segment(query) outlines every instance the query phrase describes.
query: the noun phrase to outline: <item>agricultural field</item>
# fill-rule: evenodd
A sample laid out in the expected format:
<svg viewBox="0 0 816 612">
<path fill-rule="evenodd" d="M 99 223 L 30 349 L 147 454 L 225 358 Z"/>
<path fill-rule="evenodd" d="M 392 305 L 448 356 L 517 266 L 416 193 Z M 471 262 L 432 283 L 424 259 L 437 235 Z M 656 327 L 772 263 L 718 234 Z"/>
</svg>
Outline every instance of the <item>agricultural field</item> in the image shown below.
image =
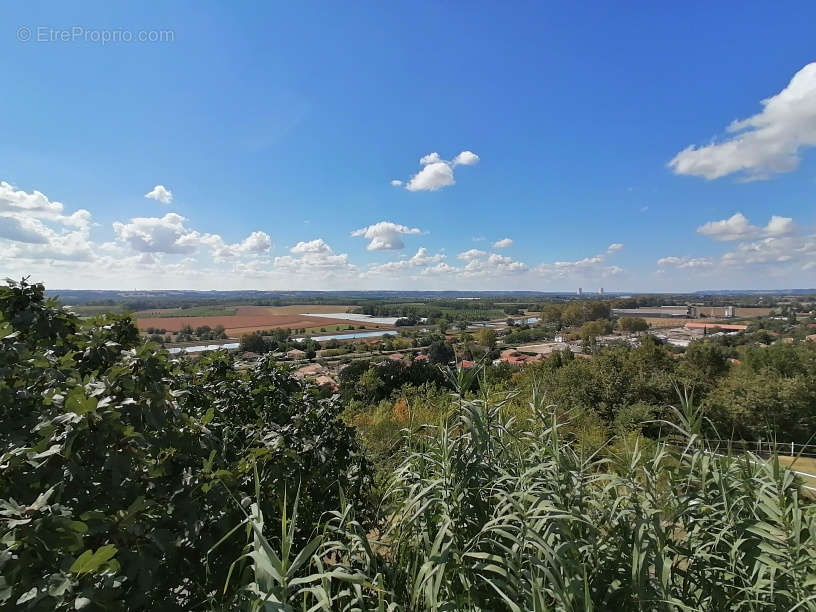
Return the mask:
<svg viewBox="0 0 816 612">
<path fill-rule="evenodd" d="M 189 326 L 193 328 L 206 325 L 210 327 L 223 326 L 228 336 L 237 337 L 256 331 L 280 328 L 304 329 L 316 331 L 323 329 L 334 331 L 338 327 L 345 331 L 352 322 L 356 326 L 362 323 L 330 318 L 302 315 L 299 311 L 335 312 L 353 307 L 340 307 L 333 305 L 297 305 L 278 307 L 256 306 L 239 306 L 226 310 L 209 307 L 210 313 L 191 316 L 181 316 L 176 313 L 195 311 L 195 307 L 184 311 L 177 309 L 168 309 L 166 316 L 156 316 L 161 310 L 150 310 L 148 316 L 142 316 L 141 312 L 135 313 L 134 317 L 140 330 L 151 328 L 161 328 L 171 332 L 178 332 L 182 327 Z M 393 326 L 381 324 L 365 324 L 366 329 L 388 329 Z"/>
<path fill-rule="evenodd" d="M 183 308 L 152 309 L 133 313 L 133 316 L 138 319 L 153 318 L 182 317 L 188 318 L 193 317 L 231 316 L 236 314 L 236 308 L 224 306 L 194 306 L 196 307 Z"/>
</svg>

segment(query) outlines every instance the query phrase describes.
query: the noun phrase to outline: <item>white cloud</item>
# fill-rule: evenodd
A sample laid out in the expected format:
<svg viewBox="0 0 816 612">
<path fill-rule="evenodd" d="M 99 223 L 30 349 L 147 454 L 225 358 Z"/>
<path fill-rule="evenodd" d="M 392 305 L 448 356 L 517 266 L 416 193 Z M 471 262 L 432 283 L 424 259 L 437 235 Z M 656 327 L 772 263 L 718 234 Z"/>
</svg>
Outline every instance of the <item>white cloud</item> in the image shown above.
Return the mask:
<svg viewBox="0 0 816 612">
<path fill-rule="evenodd" d="M 792 218 L 773 215 L 764 229 L 764 233 L 770 236 L 780 236 L 790 234 L 794 232 L 796 228 Z"/>
<path fill-rule="evenodd" d="M 451 274 L 455 273 L 459 271 L 459 269 L 444 262 L 441 262 L 435 265 L 424 269 L 420 274 L 430 276 L 436 275 Z"/>
<path fill-rule="evenodd" d="M 730 241 L 745 240 L 762 236 L 783 236 L 794 232 L 796 228 L 792 218 L 773 215 L 766 226 L 762 228 L 752 225 L 742 213 L 738 212 L 727 219 L 708 222 L 697 228 L 698 233 L 718 241 Z"/>
<path fill-rule="evenodd" d="M 435 162 L 427 165 L 418 173 L 409 180 L 405 188 L 411 191 L 435 191 L 441 188 L 455 184 L 453 169 L 451 165 L 447 162 Z"/>
<path fill-rule="evenodd" d="M 29 193 L 17 189 L 7 182 L 0 180 L 0 244 L 1 260 L 77 260 L 87 261 L 94 257 L 89 238 L 90 229 L 92 222 L 91 214 L 85 209 L 79 209 L 70 214 L 65 214 L 65 208 L 62 203 L 50 200 L 45 194 L 36 190 Z"/>
<path fill-rule="evenodd" d="M 468 263 L 460 271 L 463 277 L 470 277 L 492 275 L 513 274 L 527 271 L 528 267 L 525 263 L 515 260 L 510 257 L 494 253 L 490 253 L 476 249 L 471 249 L 457 255 L 457 258 Z"/>
<path fill-rule="evenodd" d="M 425 247 L 420 247 L 417 251 L 408 261 L 414 266 L 421 266 L 441 262 L 446 256 L 440 253 L 439 254 L 431 255 Z"/>
<path fill-rule="evenodd" d="M 513 245 L 514 241 L 508 237 L 499 240 L 493 243 L 493 248 L 507 248 Z"/>
<path fill-rule="evenodd" d="M 732 122 L 726 130 L 732 135 L 722 142 L 710 144 L 702 147 L 690 146 L 676 155 L 667 165 L 677 174 L 693 175 L 713 179 L 741 171 L 749 179 L 766 179 L 777 173 L 788 172 L 798 168 L 800 150 L 816 145 L 816 62 L 803 67 L 779 93 L 761 102 L 763 109 L 760 113 L 746 119 Z"/>
<path fill-rule="evenodd" d="M 473 248 L 458 254 L 457 258 L 465 261 L 469 261 L 478 258 L 485 257 L 489 254 L 485 251 Z"/>
<path fill-rule="evenodd" d="M 738 213 L 728 219 L 707 223 L 698 228 L 698 232 L 720 241 L 737 241 L 735 247 L 718 258 L 706 257 L 663 257 L 657 261 L 658 266 L 689 270 L 708 270 L 731 282 L 738 270 L 742 272 L 747 282 L 756 282 L 757 278 L 782 278 L 796 270 L 808 270 L 816 258 L 816 235 L 801 235 L 793 219 L 774 215 L 764 227 L 753 226 L 745 216 Z M 801 281 L 792 276 L 789 282 L 796 283 Z"/>
<path fill-rule="evenodd" d="M 772 264 L 783 264 L 800 265 L 803 269 L 816 258 L 816 235 L 802 237 L 794 236 L 768 236 L 755 241 L 741 242 L 731 251 L 724 254 L 720 260 L 723 265 L 731 267 L 739 267 Z"/>
<path fill-rule="evenodd" d="M 565 260 L 556 261 L 551 263 L 543 263 L 534 268 L 535 272 L 551 280 L 557 279 L 562 280 L 574 278 L 582 278 L 587 279 L 602 278 L 619 274 L 625 271 L 621 267 L 614 265 L 607 265 L 606 258 L 622 249 L 624 244 L 618 243 L 611 243 L 605 252 L 573 261 Z"/>
<path fill-rule="evenodd" d="M 202 244 L 209 246 L 213 249 L 213 257 L 215 261 L 222 261 L 233 258 L 243 256 L 251 256 L 260 255 L 268 252 L 272 247 L 272 242 L 271 238 L 267 233 L 260 231 L 254 231 L 249 236 L 239 243 L 231 244 L 226 244 L 221 237 L 217 235 L 207 234 L 202 237 Z"/>
<path fill-rule="evenodd" d="M 15 189 L 12 185 L 4 181 L 0 181 L 0 215 L 7 216 L 35 218 L 57 223 L 66 226 L 85 229 L 91 225 L 91 213 L 84 209 L 79 209 L 70 215 L 64 215 L 64 206 L 61 202 L 51 201 L 42 192 L 35 190 L 30 193 Z"/>
<path fill-rule="evenodd" d="M 439 263 L 444 260 L 445 255 L 441 254 L 431 255 L 429 251 L 424 247 L 420 247 L 414 255 L 409 258 L 374 265 L 370 266 L 363 276 L 380 275 L 395 275 L 405 271 L 413 271 L 417 268 Z"/>
<path fill-rule="evenodd" d="M 181 253 L 192 253 L 201 242 L 202 237 L 198 232 L 187 229 L 184 225 L 185 218 L 175 213 L 168 213 L 162 217 L 143 217 L 131 219 L 128 223 L 114 222 L 113 228 L 118 240 L 129 245 L 134 250 L 140 252 Z"/>
<path fill-rule="evenodd" d="M 697 228 L 697 232 L 718 241 L 729 241 L 747 238 L 756 235 L 759 228 L 752 226 L 748 220 L 743 214 L 738 212 L 728 219 L 708 222 Z"/>
<path fill-rule="evenodd" d="M 461 165 L 474 165 L 480 161 L 480 157 L 474 153 L 468 150 L 466 150 L 461 152 L 454 158 L 452 162 L 454 166 Z"/>
<path fill-rule="evenodd" d="M 660 266 L 669 266 L 684 269 L 695 268 L 710 267 L 715 263 L 709 258 L 701 258 L 679 257 L 672 256 L 661 258 L 656 262 Z"/>
<path fill-rule="evenodd" d="M 40 223 L 34 219 L 8 216 L 0 216 L 0 239 L 4 239 L 12 241 L 33 244 L 46 244 L 49 240 L 48 230 Z"/>
<path fill-rule="evenodd" d="M 420 159 L 421 170 L 413 176 L 406 182 L 396 179 L 391 181 L 392 186 L 403 187 L 410 191 L 434 191 L 455 184 L 454 167 L 475 165 L 480 160 L 479 156 L 469 150 L 465 150 L 456 155 L 453 160 L 445 160 L 436 152 L 429 153 Z"/>
<path fill-rule="evenodd" d="M 423 233 L 419 228 L 410 228 L 406 226 L 387 221 L 382 221 L 375 224 L 353 231 L 350 236 L 359 237 L 363 237 L 369 241 L 367 248 L 368 251 L 383 250 L 398 250 L 404 248 L 404 244 L 401 238 L 402 235 L 414 235 Z"/>
<path fill-rule="evenodd" d="M 92 243 L 89 241 L 87 231 L 79 230 L 67 232 L 56 232 L 49 230 L 44 235 L 47 241 L 38 243 L 13 242 L 0 256 L 0 261 L 9 260 L 48 260 L 71 261 L 93 261 L 96 257 Z"/>
<path fill-rule="evenodd" d="M 173 192 L 160 184 L 159 185 L 155 185 L 153 189 L 147 193 L 144 197 L 150 199 L 157 201 L 164 204 L 171 204 L 173 201 Z"/>
<path fill-rule="evenodd" d="M 299 254 L 312 253 L 331 253 L 333 249 L 321 238 L 320 238 L 309 241 L 303 241 L 299 242 L 290 249 L 291 253 Z"/>
<path fill-rule="evenodd" d="M 237 257 L 259 255 L 269 251 L 272 245 L 271 237 L 266 233 L 261 231 L 253 232 L 241 242 L 228 245 L 219 234 L 200 233 L 185 226 L 186 219 L 180 215 L 170 212 L 161 217 L 149 217 L 133 218 L 128 223 L 114 222 L 113 229 L 119 242 L 140 253 L 192 254 L 201 247 L 209 248 L 215 261 L 220 262 Z"/>
<path fill-rule="evenodd" d="M 349 263 L 348 253 L 335 254 L 331 246 L 321 238 L 299 242 L 291 248 L 289 252 L 301 256 L 295 257 L 290 255 L 275 257 L 272 263 L 273 272 L 283 272 L 293 275 L 300 275 L 308 277 L 318 276 L 324 277 L 328 274 L 352 273 L 357 267 Z"/>
</svg>

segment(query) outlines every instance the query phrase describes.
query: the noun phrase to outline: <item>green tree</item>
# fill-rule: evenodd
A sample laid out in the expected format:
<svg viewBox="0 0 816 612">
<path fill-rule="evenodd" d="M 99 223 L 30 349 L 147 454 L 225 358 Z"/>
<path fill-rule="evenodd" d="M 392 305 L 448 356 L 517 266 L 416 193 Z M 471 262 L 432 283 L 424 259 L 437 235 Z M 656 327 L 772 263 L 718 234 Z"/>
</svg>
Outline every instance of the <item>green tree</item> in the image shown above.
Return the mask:
<svg viewBox="0 0 816 612">
<path fill-rule="evenodd" d="M 440 340 L 436 340 L 430 346 L 428 352 L 430 362 L 436 364 L 447 364 L 454 360 L 455 355 L 452 347 L 446 341 Z"/>
<path fill-rule="evenodd" d="M 582 339 L 591 341 L 598 337 L 598 336 L 611 333 L 612 329 L 611 321 L 605 320 L 596 320 L 585 323 L 581 328 L 579 333 Z"/>
<path fill-rule="evenodd" d="M 478 344 L 485 347 L 489 350 L 491 350 L 495 347 L 496 341 L 496 333 L 494 329 L 487 327 L 481 327 L 476 333 L 476 340 Z"/>
<path fill-rule="evenodd" d="M 649 324 L 645 319 L 637 317 L 622 317 L 617 322 L 617 326 L 620 331 L 629 333 L 634 332 L 641 332 L 649 329 Z"/>
</svg>

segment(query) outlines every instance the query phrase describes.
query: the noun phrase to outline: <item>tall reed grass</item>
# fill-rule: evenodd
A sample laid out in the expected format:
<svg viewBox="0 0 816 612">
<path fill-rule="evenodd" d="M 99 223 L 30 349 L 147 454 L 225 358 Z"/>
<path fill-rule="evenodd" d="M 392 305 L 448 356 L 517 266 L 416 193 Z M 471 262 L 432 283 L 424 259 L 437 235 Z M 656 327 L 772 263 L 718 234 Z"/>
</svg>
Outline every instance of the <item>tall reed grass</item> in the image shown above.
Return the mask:
<svg viewBox="0 0 816 612">
<path fill-rule="evenodd" d="M 680 448 L 630 435 L 603 451 L 587 457 L 567 435 L 564 420 L 534 392 L 531 405 L 535 418 L 518 424 L 502 415 L 506 396 L 459 399 L 456 410 L 443 424 L 406 433 L 406 453 L 392 477 L 382 501 L 385 519 L 378 532 L 365 533 L 346 503 L 325 518 L 306 548 L 291 551 L 297 502 L 290 518 L 282 509 L 280 534 L 271 539 L 256 504 L 251 506 L 245 522 L 248 538 L 245 571 L 230 580 L 243 583 L 242 606 L 270 610 L 493 610 L 530 611 L 559 610 L 816 610 L 816 514 L 810 501 L 803 498 L 794 476 L 774 460 L 707 449 L 698 434 L 701 416 L 685 401 L 672 425 L 686 442 Z"/>
</svg>

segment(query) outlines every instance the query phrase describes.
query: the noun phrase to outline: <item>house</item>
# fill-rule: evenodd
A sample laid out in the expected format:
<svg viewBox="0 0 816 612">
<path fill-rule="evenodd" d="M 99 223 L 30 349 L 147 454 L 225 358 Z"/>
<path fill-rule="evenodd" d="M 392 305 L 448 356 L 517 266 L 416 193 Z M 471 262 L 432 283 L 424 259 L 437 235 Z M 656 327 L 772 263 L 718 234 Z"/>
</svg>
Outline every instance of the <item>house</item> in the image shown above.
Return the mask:
<svg viewBox="0 0 816 612">
<path fill-rule="evenodd" d="M 473 367 L 474 366 L 474 362 L 469 360 L 463 360 L 459 363 L 459 367 L 463 369 L 469 369 Z"/>
<path fill-rule="evenodd" d="M 394 353 L 390 355 L 389 354 L 388 359 L 392 361 L 399 361 L 403 359 L 404 355 L 400 353 Z"/>
<path fill-rule="evenodd" d="M 428 362 L 429 358 L 430 357 L 426 354 L 418 354 L 412 359 L 416 362 Z"/>
<path fill-rule="evenodd" d="M 511 365 L 518 366 L 528 363 L 540 360 L 540 356 L 533 357 L 522 353 L 514 349 L 508 349 L 501 352 L 500 357 L 495 363 L 507 363 Z"/>
<path fill-rule="evenodd" d="M 306 358 L 306 352 L 302 350 L 298 349 L 292 349 L 285 353 L 286 357 L 293 360 L 298 360 Z"/>
</svg>

